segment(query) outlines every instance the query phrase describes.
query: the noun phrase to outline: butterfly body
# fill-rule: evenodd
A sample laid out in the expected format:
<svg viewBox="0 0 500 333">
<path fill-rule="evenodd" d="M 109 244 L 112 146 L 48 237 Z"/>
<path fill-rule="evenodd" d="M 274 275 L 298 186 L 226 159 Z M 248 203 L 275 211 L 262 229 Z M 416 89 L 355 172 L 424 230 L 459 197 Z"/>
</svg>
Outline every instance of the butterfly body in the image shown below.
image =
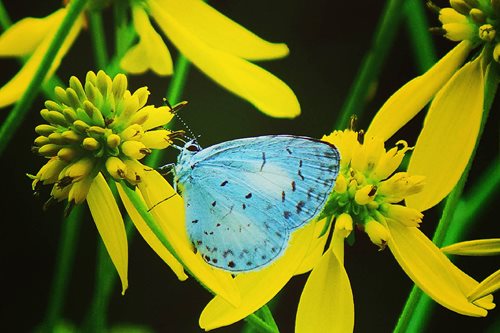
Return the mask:
<svg viewBox="0 0 500 333">
<path fill-rule="evenodd" d="M 339 153 L 333 145 L 312 138 L 284 135 L 274 135 L 232 140 L 203 149 L 193 141 L 186 143 L 179 156 L 175 169 L 175 180 L 182 191 L 185 203 L 187 231 L 192 242 L 205 261 L 214 266 L 233 272 L 252 271 L 268 264 L 284 252 L 291 232 L 315 218 L 323 208 L 330 193 L 333 189 L 339 166 Z"/>
</svg>

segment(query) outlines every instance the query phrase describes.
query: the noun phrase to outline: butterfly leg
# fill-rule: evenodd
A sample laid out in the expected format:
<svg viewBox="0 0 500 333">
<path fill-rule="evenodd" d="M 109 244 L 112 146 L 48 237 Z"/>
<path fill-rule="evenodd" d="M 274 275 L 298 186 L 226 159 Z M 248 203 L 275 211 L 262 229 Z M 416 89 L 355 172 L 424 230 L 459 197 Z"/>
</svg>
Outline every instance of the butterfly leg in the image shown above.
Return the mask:
<svg viewBox="0 0 500 333">
<path fill-rule="evenodd" d="M 166 164 L 157 168 L 157 170 L 162 176 L 166 176 L 174 172 L 175 163 L 170 163 Z"/>
</svg>

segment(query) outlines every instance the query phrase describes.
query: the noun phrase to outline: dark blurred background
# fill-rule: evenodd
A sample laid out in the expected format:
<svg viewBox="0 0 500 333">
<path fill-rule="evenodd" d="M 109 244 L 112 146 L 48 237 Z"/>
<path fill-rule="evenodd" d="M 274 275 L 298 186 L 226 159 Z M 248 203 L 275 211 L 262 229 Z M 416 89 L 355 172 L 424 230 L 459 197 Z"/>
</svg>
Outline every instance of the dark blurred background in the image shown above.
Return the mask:
<svg viewBox="0 0 500 333">
<path fill-rule="evenodd" d="M 283 120 L 266 117 L 245 101 L 220 88 L 195 68 L 190 71 L 183 97 L 190 105 L 182 111 L 182 116 L 194 132 L 201 135 L 200 143 L 205 146 L 236 138 L 269 134 L 293 134 L 317 137 L 330 133 L 364 56 L 370 47 L 374 30 L 385 1 L 308 1 L 264 0 L 242 1 L 215 0 L 210 3 L 221 12 L 267 40 L 287 43 L 292 53 L 285 59 L 259 63 L 285 82 L 295 91 L 302 107 L 302 116 L 292 120 Z M 0 314 L 2 330 L 8 332 L 30 332 L 42 321 L 48 300 L 60 235 L 63 206 L 57 205 L 46 212 L 42 211 L 43 200 L 33 198 L 30 181 L 24 173 L 35 173 L 46 160 L 31 153 L 30 147 L 35 136 L 33 127 L 41 121 L 39 111 L 43 106 L 44 97 L 38 97 L 25 121 L 1 159 L 3 196 L 1 201 L 3 215 L 0 239 L 3 297 Z M 198 317 L 211 296 L 191 278 L 182 284 L 138 235 L 129 244 L 129 289 L 124 297 L 117 283 L 113 290 L 109 311 L 109 324 L 131 323 L 149 327 L 157 332 L 199 332 Z M 353 289 L 356 313 L 355 332 L 391 332 L 412 286 L 412 282 L 398 265 L 389 250 L 379 252 L 363 234 L 359 234 L 355 246 L 346 248 L 345 264 Z M 91 300 L 95 278 L 95 264 L 98 235 L 93 221 L 89 218 L 81 225 L 64 315 L 67 320 L 77 324 L 81 324 Z M 402 22 L 377 84 L 377 89 L 367 105 L 365 114 L 360 120 L 359 128 L 366 128 L 372 116 L 388 97 L 404 83 L 418 74 L 405 26 Z M 427 331 L 493 332 L 494 323 L 499 327 L 499 310 L 492 310 L 486 319 L 464 317 L 436 304 Z M 72 74 L 83 80 L 87 71 L 97 69 L 93 60 L 89 32 L 83 31 L 58 70 L 59 77 L 66 83 Z M 493 108 L 472 169 L 469 184 L 473 184 L 498 153 L 498 99 Z M 296 308 L 306 276 L 297 276 L 280 292 L 280 300 L 274 311 L 275 318 L 282 332 L 293 332 Z M 60 2 L 32 1 L 27 2 L 4 1 L 13 22 L 27 16 L 42 17 L 59 8 Z M 480 281 L 498 268 L 498 257 L 457 258 L 458 266 Z M 150 103 L 160 105 L 170 80 L 150 74 L 128 77 L 131 90 L 147 84 L 151 92 Z M 498 221 L 492 207 L 477 216 L 468 239 L 499 237 Z M 0 85 L 4 83 L 17 72 L 20 65 L 13 59 L 1 59 Z M 423 113 L 395 137 L 405 139 L 412 145 L 421 126 Z M 435 211 L 428 211 L 424 219 L 422 230 L 431 236 L 439 217 Z M 438 37 L 433 37 L 439 57 L 456 45 Z M 240 332 L 243 325 L 239 323 L 215 332 Z M 105 14 L 107 27 L 112 27 L 112 13 L 108 9 Z M 172 150 L 164 162 L 175 161 L 176 152 Z M 428 12 L 431 25 L 438 25 L 437 20 Z M 11 107 L 0 110 L 2 121 Z M 176 55 L 175 49 L 169 44 L 171 52 Z"/>
</svg>

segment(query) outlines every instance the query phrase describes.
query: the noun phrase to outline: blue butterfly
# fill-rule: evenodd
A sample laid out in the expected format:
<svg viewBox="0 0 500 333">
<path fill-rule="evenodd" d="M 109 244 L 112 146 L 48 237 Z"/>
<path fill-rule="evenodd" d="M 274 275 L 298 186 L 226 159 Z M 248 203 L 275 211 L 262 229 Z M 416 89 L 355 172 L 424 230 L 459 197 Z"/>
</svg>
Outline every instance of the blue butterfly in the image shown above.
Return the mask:
<svg viewBox="0 0 500 333">
<path fill-rule="evenodd" d="M 203 149 L 194 140 L 187 142 L 181 150 L 175 169 L 175 181 L 182 192 L 185 204 L 187 230 L 191 241 L 206 262 L 216 267 L 233 272 L 247 272 L 264 267 L 283 254 L 288 242 L 291 232 L 315 218 L 323 208 L 329 195 L 333 189 L 338 172 L 340 156 L 338 150 L 331 144 L 313 138 L 287 135 L 272 135 L 232 140 Z"/>
</svg>

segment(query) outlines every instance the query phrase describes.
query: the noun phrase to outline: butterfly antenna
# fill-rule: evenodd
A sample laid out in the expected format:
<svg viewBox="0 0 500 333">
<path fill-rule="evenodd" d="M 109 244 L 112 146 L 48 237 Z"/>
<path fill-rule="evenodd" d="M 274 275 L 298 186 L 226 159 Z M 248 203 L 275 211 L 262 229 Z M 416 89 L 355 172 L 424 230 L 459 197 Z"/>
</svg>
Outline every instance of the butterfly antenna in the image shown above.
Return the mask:
<svg viewBox="0 0 500 333">
<path fill-rule="evenodd" d="M 193 139 L 197 141 L 198 136 L 196 136 L 189 126 L 187 124 L 180 116 L 178 113 L 179 110 L 188 104 L 188 102 L 187 101 L 183 101 L 178 103 L 173 106 L 172 106 L 166 98 L 163 98 L 164 104 L 170 108 L 170 112 L 180 121 L 183 126 L 187 130 L 190 135 L 190 139 Z"/>
</svg>

